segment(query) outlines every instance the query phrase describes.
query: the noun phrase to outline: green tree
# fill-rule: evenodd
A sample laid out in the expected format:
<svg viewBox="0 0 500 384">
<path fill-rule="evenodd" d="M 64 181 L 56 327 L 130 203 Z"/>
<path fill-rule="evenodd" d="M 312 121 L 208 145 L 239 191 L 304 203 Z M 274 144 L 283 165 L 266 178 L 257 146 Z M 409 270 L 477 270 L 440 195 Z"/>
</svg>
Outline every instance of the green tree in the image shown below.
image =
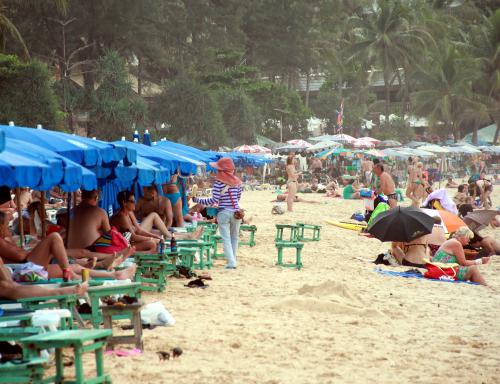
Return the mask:
<svg viewBox="0 0 500 384">
<path fill-rule="evenodd" d="M 412 94 L 413 105 L 417 114 L 428 118 L 432 127 L 441 122 L 444 123 L 444 134 L 454 133 L 455 140 L 460 139 L 460 123 L 469 116 L 467 110 L 476 110 L 482 107 L 475 97 L 472 91 L 472 85 L 477 79 L 480 72 L 477 63 L 469 57 L 464 57 L 455 47 L 444 44 L 441 48 L 434 51 L 429 55 L 430 60 L 427 66 L 415 72 L 414 77 L 420 89 Z"/>
<path fill-rule="evenodd" d="M 6 46 L 8 38 L 10 35 L 16 42 L 20 44 L 23 50 L 26 57 L 29 57 L 28 49 L 21 34 L 18 29 L 12 21 L 7 14 L 7 7 L 0 1 L 0 53 L 5 51 Z"/>
<path fill-rule="evenodd" d="M 122 136 L 127 136 L 131 131 L 134 124 L 144 124 L 147 110 L 147 106 L 143 99 L 135 94 L 128 79 L 128 72 L 124 60 L 120 57 L 116 51 L 109 51 L 98 60 L 98 67 L 97 76 L 98 88 L 92 96 L 91 112 L 92 114 L 92 123 L 89 130 L 89 135 L 97 136 L 103 139 L 115 140 Z"/>
<path fill-rule="evenodd" d="M 58 114 L 57 99 L 53 91 L 51 84 L 51 79 L 46 65 L 36 60 L 32 60 L 28 62 L 21 62 L 16 56 L 0 54 L 0 121 L 6 123 L 11 120 L 20 126 L 34 126 L 41 124 L 46 127 L 55 128 L 58 118 Z"/>
<path fill-rule="evenodd" d="M 382 69 L 385 92 L 385 116 L 390 116 L 391 88 L 397 78 L 402 85 L 402 79 L 406 77 L 399 72 L 406 62 L 418 62 L 419 56 L 425 49 L 426 45 L 434 41 L 426 30 L 412 23 L 410 8 L 396 0 L 382 0 L 373 2 L 370 11 L 364 13 L 363 17 L 352 17 L 352 24 L 359 39 L 348 48 L 352 58 L 362 59 L 366 64 Z"/>
<path fill-rule="evenodd" d="M 219 106 L 216 94 L 204 85 L 187 76 L 181 76 L 172 81 L 165 83 L 163 93 L 155 99 L 153 114 L 155 120 L 166 124 L 168 128 L 168 138 L 174 140 L 183 142 L 187 144 L 211 148 L 226 144 L 227 140 L 223 117 Z"/>
</svg>

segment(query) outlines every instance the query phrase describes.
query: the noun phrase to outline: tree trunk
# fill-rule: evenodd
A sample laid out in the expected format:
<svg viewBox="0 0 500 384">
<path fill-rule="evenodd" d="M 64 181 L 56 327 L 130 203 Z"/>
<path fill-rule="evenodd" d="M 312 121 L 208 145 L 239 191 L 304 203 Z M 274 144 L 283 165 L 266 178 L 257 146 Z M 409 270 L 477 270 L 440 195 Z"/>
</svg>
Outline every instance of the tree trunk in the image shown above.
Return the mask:
<svg viewBox="0 0 500 384">
<path fill-rule="evenodd" d="M 140 56 L 138 56 L 138 62 L 137 81 L 137 91 L 139 96 L 142 96 L 142 60 Z"/>
<path fill-rule="evenodd" d="M 385 123 L 389 125 L 390 105 L 390 85 L 388 73 L 387 74 L 385 70 L 384 72 L 384 77 L 385 97 Z"/>
<path fill-rule="evenodd" d="M 498 143 L 499 138 L 500 134 L 500 111 L 496 111 L 493 113 L 491 113 L 491 115 L 496 124 L 496 129 L 493 140 L 493 145 L 497 145 Z"/>
<path fill-rule="evenodd" d="M 309 105 L 310 87 L 310 70 L 308 70 L 306 74 L 306 86 L 305 101 L 305 105 L 308 109 Z"/>
<path fill-rule="evenodd" d="M 478 143 L 478 122 L 475 118 L 473 124 L 472 140 L 472 144 L 477 145 Z"/>
</svg>

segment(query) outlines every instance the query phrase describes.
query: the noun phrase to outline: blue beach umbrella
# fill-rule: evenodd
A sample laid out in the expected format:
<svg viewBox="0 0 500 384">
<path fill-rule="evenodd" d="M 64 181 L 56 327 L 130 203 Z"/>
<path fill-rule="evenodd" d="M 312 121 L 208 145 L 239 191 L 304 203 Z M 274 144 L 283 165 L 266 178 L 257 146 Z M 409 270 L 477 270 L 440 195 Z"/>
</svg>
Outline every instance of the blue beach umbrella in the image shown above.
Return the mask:
<svg viewBox="0 0 500 384">
<path fill-rule="evenodd" d="M 36 189 L 41 190 L 47 190 L 58 184 L 64 191 L 75 191 L 80 188 L 87 189 L 92 189 L 96 188 L 97 184 L 96 176 L 84 167 L 54 152 L 30 143 L 23 142 L 13 139 L 8 139 L 5 147 L 12 152 L 24 157 L 35 160 L 50 167 L 50 171 L 49 175 L 45 175 L 38 185 Z"/>
<path fill-rule="evenodd" d="M 159 164 L 166 169 L 172 174 L 179 170 L 184 174 L 193 174 L 197 172 L 197 167 L 203 164 L 200 162 L 186 158 L 186 157 L 170 153 L 169 152 L 155 146 L 151 147 L 138 143 L 129 142 L 129 141 L 122 140 L 113 142 L 116 146 L 122 146 L 128 148 L 136 149 L 138 155 L 142 156 Z"/>
<path fill-rule="evenodd" d="M 204 151 L 197 148 L 182 144 L 166 140 L 162 140 L 157 142 L 156 141 L 156 146 L 164 148 L 172 152 L 178 153 L 193 159 L 204 162 L 208 165 L 209 162 L 217 160 L 217 156 L 216 152 Z"/>
<path fill-rule="evenodd" d="M 123 159 L 128 163 L 133 163 L 135 160 L 136 153 L 122 148 L 116 148 L 113 144 L 69 134 L 49 130 L 10 126 L 0 126 L 4 130 L 6 137 L 34 144 L 43 147 L 66 157 L 75 162 L 86 166 L 107 165 L 111 165 L 118 162 Z"/>
<path fill-rule="evenodd" d="M 53 177 L 50 166 L 31 158 L 15 153 L 8 149 L 5 149 L 0 155 L 0 179 L 2 185 L 6 185 L 11 189 L 19 187 L 28 187 L 36 189 L 41 185 L 50 181 Z"/>
</svg>

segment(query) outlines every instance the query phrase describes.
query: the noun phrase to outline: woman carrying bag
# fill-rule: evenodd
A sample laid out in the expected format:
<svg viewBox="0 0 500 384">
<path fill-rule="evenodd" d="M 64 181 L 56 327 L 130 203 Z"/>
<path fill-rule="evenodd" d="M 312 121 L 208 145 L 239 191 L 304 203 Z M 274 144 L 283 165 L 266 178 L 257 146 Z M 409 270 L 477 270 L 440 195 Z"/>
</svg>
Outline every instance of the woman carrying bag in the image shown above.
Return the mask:
<svg viewBox="0 0 500 384">
<path fill-rule="evenodd" d="M 244 213 L 239 206 L 242 191 L 241 180 L 234 175 L 235 167 L 231 158 L 221 158 L 215 163 L 210 163 L 211 166 L 217 170 L 216 179 L 212 191 L 212 197 L 208 198 L 201 198 L 193 197 L 193 202 L 218 207 L 217 221 L 220 233 L 223 240 L 223 244 L 224 254 L 227 261 L 226 269 L 236 269 L 237 263 L 236 259 L 239 237 L 239 230 Z"/>
</svg>

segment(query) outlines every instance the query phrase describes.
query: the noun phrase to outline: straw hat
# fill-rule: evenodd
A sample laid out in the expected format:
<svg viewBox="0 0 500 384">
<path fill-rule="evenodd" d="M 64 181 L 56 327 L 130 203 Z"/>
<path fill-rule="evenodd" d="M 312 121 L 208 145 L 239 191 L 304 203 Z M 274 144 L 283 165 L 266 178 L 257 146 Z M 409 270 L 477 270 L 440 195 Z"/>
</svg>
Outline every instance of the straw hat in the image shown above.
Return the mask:
<svg viewBox="0 0 500 384">
<path fill-rule="evenodd" d="M 223 157 L 216 162 L 210 162 L 210 166 L 217 170 L 216 176 L 216 180 L 221 182 L 230 186 L 237 186 L 241 184 L 241 180 L 234 175 L 235 167 L 232 159 L 227 157 Z"/>
</svg>

